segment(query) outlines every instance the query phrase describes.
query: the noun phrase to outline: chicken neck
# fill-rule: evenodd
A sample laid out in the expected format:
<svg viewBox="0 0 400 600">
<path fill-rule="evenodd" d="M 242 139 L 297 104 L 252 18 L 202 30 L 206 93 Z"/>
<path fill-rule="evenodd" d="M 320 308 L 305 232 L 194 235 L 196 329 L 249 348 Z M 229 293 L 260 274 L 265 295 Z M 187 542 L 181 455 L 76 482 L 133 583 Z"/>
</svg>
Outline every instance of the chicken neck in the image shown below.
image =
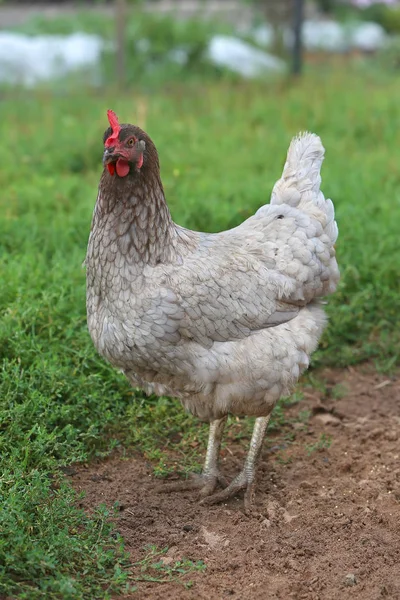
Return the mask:
<svg viewBox="0 0 400 600">
<path fill-rule="evenodd" d="M 105 170 L 101 179 L 94 219 L 94 227 L 104 225 L 106 230 L 110 228 L 111 238 L 119 239 L 118 245 L 123 254 L 129 254 L 133 260 L 153 265 L 173 260 L 176 253 L 176 247 L 178 239 L 176 227 L 166 203 L 162 184 L 158 169 L 148 169 L 147 172 L 136 172 L 123 178 L 112 176 Z"/>
</svg>

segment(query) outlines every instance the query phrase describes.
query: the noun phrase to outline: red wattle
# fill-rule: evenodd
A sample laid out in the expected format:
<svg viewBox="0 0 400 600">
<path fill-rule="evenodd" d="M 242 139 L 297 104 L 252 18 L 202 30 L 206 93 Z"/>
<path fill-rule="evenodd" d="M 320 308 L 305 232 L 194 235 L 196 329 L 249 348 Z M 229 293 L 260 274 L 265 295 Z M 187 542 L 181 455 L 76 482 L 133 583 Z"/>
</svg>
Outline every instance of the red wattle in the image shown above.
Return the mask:
<svg viewBox="0 0 400 600">
<path fill-rule="evenodd" d="M 108 163 L 107 166 L 108 169 L 111 176 L 112 174 L 112 177 L 115 173 L 115 167 L 114 163 Z"/>
<path fill-rule="evenodd" d="M 128 175 L 130 168 L 129 162 L 121 158 L 119 158 L 116 163 L 116 171 L 119 177 L 124 177 Z"/>
</svg>

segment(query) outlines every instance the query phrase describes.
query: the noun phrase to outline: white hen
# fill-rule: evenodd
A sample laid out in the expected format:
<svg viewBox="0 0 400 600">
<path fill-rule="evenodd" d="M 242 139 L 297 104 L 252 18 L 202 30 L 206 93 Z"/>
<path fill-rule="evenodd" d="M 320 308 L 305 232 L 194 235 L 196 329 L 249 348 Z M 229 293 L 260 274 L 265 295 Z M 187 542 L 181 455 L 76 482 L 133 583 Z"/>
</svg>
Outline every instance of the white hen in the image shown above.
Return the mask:
<svg viewBox="0 0 400 600">
<path fill-rule="evenodd" d="M 123 370 L 130 381 L 148 392 L 178 397 L 190 412 L 211 423 L 208 449 L 201 482 L 193 481 L 163 486 L 167 490 L 201 486 L 201 497 L 209 503 L 225 500 L 245 488 L 245 509 L 250 507 L 253 497 L 255 468 L 271 412 L 278 398 L 291 392 L 299 376 L 308 367 L 310 354 L 315 350 L 326 320 L 319 298 L 333 292 L 339 279 L 334 246 L 338 232 L 332 203 L 320 190 L 320 170 L 325 149 L 316 135 L 306 133 L 292 140 L 282 177 L 274 186 L 270 204 L 261 207 L 256 214 L 234 229 L 216 234 L 193 232 L 174 224 L 166 204 L 160 177 L 157 150 L 147 134 L 133 125 L 120 125 L 111 110 L 109 116 L 111 127 L 105 132 L 105 168 L 101 179 L 87 254 L 87 306 L 89 330 L 98 351 L 114 365 Z M 214 493 L 219 482 L 225 484 L 217 466 L 221 437 L 228 414 L 257 416 L 248 456 L 242 471 L 222 492 Z"/>
</svg>

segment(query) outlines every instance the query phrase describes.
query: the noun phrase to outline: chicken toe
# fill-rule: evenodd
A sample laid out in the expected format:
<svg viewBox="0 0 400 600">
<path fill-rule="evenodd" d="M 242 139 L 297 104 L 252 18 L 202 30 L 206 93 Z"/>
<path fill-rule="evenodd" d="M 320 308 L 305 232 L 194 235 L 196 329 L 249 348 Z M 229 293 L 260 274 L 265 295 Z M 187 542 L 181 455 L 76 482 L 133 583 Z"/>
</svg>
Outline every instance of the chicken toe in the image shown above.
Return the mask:
<svg viewBox="0 0 400 600">
<path fill-rule="evenodd" d="M 251 440 L 250 447 L 243 470 L 239 474 L 225 489 L 210 496 L 203 498 L 202 503 L 211 505 L 225 501 L 234 496 L 243 489 L 245 490 L 244 501 L 244 509 L 246 513 L 251 511 L 254 498 L 255 480 L 256 467 L 261 451 L 266 429 L 270 418 L 270 414 L 266 417 L 260 417 L 256 419 Z"/>
<path fill-rule="evenodd" d="M 227 417 L 225 416 L 220 419 L 215 420 L 210 423 L 209 437 L 206 456 L 204 465 L 202 475 L 193 474 L 191 479 L 175 482 L 167 483 L 156 488 L 154 493 L 166 493 L 196 489 L 200 488 L 199 497 L 203 499 L 213 494 L 219 483 L 224 489 L 228 485 L 226 479 L 221 474 L 219 470 L 219 456 L 223 431 L 226 423 Z"/>
<path fill-rule="evenodd" d="M 200 489 L 199 496 L 202 499 L 212 494 L 213 494 L 219 483 L 222 487 L 227 487 L 227 482 L 225 478 L 218 473 L 213 475 L 204 473 L 200 475 L 192 473 L 189 479 L 162 484 L 153 489 L 154 493 L 169 493 Z"/>
</svg>

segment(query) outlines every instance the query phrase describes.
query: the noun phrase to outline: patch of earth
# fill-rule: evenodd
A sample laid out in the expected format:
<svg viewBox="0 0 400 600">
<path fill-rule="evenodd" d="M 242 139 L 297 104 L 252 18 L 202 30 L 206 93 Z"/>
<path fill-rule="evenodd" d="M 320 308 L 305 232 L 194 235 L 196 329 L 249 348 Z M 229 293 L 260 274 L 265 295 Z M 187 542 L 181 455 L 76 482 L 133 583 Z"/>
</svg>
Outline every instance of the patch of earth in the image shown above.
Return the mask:
<svg viewBox="0 0 400 600">
<path fill-rule="evenodd" d="M 110 506 L 118 502 L 121 509 L 116 521 L 134 563 L 145 559 L 149 544 L 170 550 L 161 559 L 166 566 L 180 560 L 205 561 L 205 571 L 192 571 L 179 582 L 137 582 L 137 590 L 122 600 L 152 599 L 213 600 L 229 598 L 241 600 L 273 599 L 324 600 L 378 600 L 382 598 L 400 599 L 400 378 L 378 375 L 366 366 L 355 369 L 326 370 L 321 374 L 326 384 L 324 391 L 306 390 L 303 401 L 287 410 L 287 416 L 295 418 L 300 411 L 309 410 L 312 415 L 305 425 L 295 421 L 292 426 L 293 442 L 282 448 L 273 437 L 266 440 L 258 475 L 254 516 L 245 516 L 242 511 L 242 498 L 234 499 L 224 505 L 209 507 L 199 505 L 194 491 L 157 494 L 153 491 L 160 481 L 152 476 L 151 466 L 144 459 L 112 457 L 101 463 L 78 467 L 72 480 L 76 490 L 86 492 L 81 505 L 89 510 L 103 502 Z M 245 451 L 241 444 L 229 444 L 222 452 L 222 470 L 232 478 L 237 472 Z M 132 570 L 133 577 L 140 577 L 140 566 Z M 190 580 L 193 586 L 188 589 L 181 584 Z"/>
</svg>

